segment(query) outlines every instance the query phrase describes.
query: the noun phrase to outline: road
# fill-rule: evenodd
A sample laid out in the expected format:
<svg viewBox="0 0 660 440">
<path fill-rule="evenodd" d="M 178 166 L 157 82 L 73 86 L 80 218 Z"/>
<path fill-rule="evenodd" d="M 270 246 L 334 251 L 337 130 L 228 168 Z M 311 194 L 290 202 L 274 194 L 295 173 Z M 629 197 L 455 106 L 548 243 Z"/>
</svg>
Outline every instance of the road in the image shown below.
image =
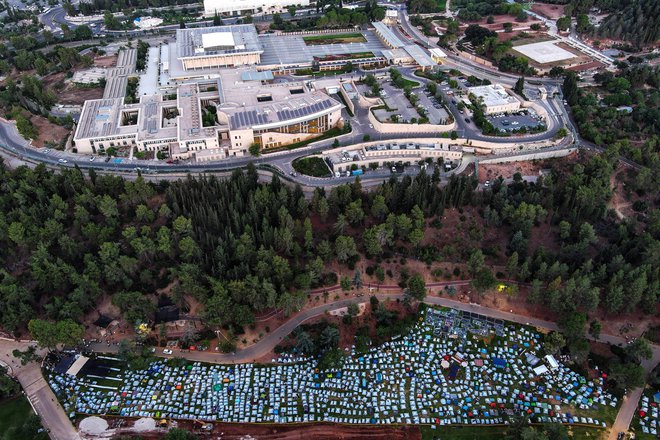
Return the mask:
<svg viewBox="0 0 660 440">
<path fill-rule="evenodd" d="M 617 440 L 617 434 L 620 432 L 627 432 L 634 416 L 644 389 L 643 387 L 634 389 L 628 392 L 623 401 L 609 435 L 608 440 Z M 647 373 L 654 370 L 656 366 L 660 363 L 660 351 L 657 346 L 653 346 L 653 354 L 651 359 L 645 360 L 641 363 Z"/>
<path fill-rule="evenodd" d="M 284 337 L 288 335 L 297 327 L 309 319 L 346 306 L 352 303 L 367 302 L 368 297 L 353 297 L 332 301 L 302 311 L 296 314 L 279 327 L 254 344 L 233 354 L 225 354 L 205 352 L 183 352 L 180 356 L 193 360 L 218 363 L 233 363 L 252 362 L 270 352 Z M 558 325 L 553 322 L 491 308 L 474 303 L 468 304 L 442 296 L 427 296 L 424 302 L 430 305 L 449 307 L 520 324 L 533 326 L 543 330 L 559 331 Z M 380 286 L 378 291 L 388 291 L 392 293 L 379 293 L 373 294 L 380 300 L 393 300 L 402 299 L 404 295 L 399 286 Z M 587 334 L 588 339 L 613 345 L 624 345 L 628 342 L 621 336 L 602 334 L 597 338 Z M 427 284 L 427 288 L 437 291 L 441 291 L 447 286 L 470 286 L 470 280 L 453 281 L 432 283 Z M 660 346 L 652 345 L 654 356 L 641 364 L 650 372 L 660 360 Z M 104 352 L 116 352 L 118 346 L 99 343 L 90 345 L 93 351 Z M 330 288 L 314 290 L 311 294 L 318 294 L 326 290 L 329 294 L 341 292 L 341 286 L 334 286 Z"/>
<path fill-rule="evenodd" d="M 18 379 L 34 410 L 41 419 L 43 425 L 49 432 L 51 439 L 56 440 L 78 440 L 81 439 L 41 373 L 40 365 L 34 362 L 24 366 L 11 354 L 15 348 L 23 351 L 35 344 L 31 342 L 22 342 L 4 338 L 0 338 L 0 359 L 4 360 L 11 368 L 11 374 Z M 40 349 L 39 354 L 44 355 L 45 351 Z"/>
<path fill-rule="evenodd" d="M 176 356 L 192 360 L 215 363 L 233 363 L 252 362 L 268 353 L 297 327 L 310 319 L 330 311 L 345 307 L 353 303 L 359 303 L 369 301 L 364 297 L 352 297 L 320 305 L 303 311 L 297 314 L 256 343 L 244 349 L 232 354 L 224 354 L 204 352 L 177 352 Z M 480 314 L 485 316 L 526 325 L 530 325 L 543 330 L 558 331 L 559 328 L 556 323 L 499 310 L 493 309 L 473 303 L 468 304 L 444 297 L 432 296 L 427 296 L 424 302 L 430 305 L 449 307 L 456 309 Z M 624 397 L 615 422 L 610 429 L 609 440 L 616 440 L 617 432 L 626 432 L 630 425 L 643 390 L 640 388 L 633 390 Z M 648 375 L 660 361 L 660 346 L 652 345 L 653 355 L 651 359 L 642 361 L 642 365 Z M 628 342 L 622 337 L 608 334 L 601 334 L 598 340 L 587 334 L 589 339 L 614 345 L 624 345 Z M 381 289 L 399 290 L 399 292 L 390 294 L 380 293 L 374 295 L 381 301 L 402 299 L 404 295 L 397 286 L 381 287 Z M 465 281 L 433 283 L 426 286 L 430 288 L 439 289 L 449 285 L 468 285 L 470 280 Z M 97 344 L 91 347 L 96 351 L 105 352 L 116 352 L 117 346 L 113 345 L 109 347 L 103 344 Z M 328 289 L 330 294 L 336 290 Z M 341 289 L 336 287 L 337 292 Z"/>
<path fill-rule="evenodd" d="M 176 356 L 196 361 L 225 364 L 251 362 L 266 355 L 297 327 L 308 320 L 334 310 L 345 307 L 352 303 L 359 303 L 368 301 L 367 297 L 357 297 L 353 296 L 313 307 L 299 312 L 255 344 L 231 354 L 226 354 L 207 352 L 177 352 Z M 21 384 L 41 417 L 45 426 L 51 430 L 51 439 L 78 439 L 73 427 L 42 376 L 38 364 L 32 364 L 22 368 L 14 359 L 12 364 L 15 368 Z M 471 303 L 467 304 L 445 297 L 427 296 L 423 302 L 431 305 L 450 307 L 460 310 L 477 313 L 485 316 L 531 326 L 547 330 L 558 330 L 558 326 L 552 322 L 494 309 Z M 636 390 L 624 400 L 612 432 L 618 432 L 629 426 L 642 391 Z M 380 290 L 394 293 L 378 293 L 374 295 L 381 301 L 403 299 L 403 294 L 398 286 L 381 286 Z M 11 357 L 11 351 L 15 348 L 25 349 L 29 344 L 3 339 L 0 343 L 0 358 Z M 440 290 L 449 285 L 460 286 L 470 284 L 469 279 L 460 281 L 432 283 L 428 284 L 429 289 Z M 647 372 L 653 369 L 660 359 L 660 346 L 653 345 L 653 358 L 643 363 Z M 118 346 L 99 343 L 89 346 L 93 351 L 116 354 Z M 623 337 L 603 334 L 598 341 L 619 345 L 627 343 Z M 339 286 L 327 289 L 329 293 L 341 290 Z M 167 356 L 158 353 L 162 358 Z"/>
<path fill-rule="evenodd" d="M 137 165 L 143 167 L 143 162 L 125 162 L 113 164 L 98 161 L 90 162 L 89 157 L 65 155 L 59 151 L 50 153 L 32 148 L 17 132 L 13 124 L 0 119 L 0 146 L 13 155 L 15 164 L 25 160 L 44 163 L 52 167 L 73 166 L 117 173 L 127 173 L 135 171 Z M 43 378 L 37 365 L 30 365 L 22 368 L 17 367 L 16 374 L 30 399 L 54 439 L 78 439 L 77 434 Z M 190 352 L 184 354 L 186 358 L 200 361 L 230 363 L 241 362 L 250 362 L 266 354 L 297 326 L 314 317 L 334 309 L 344 307 L 350 303 L 362 302 L 365 298 L 349 298 L 308 309 L 298 314 L 255 344 L 234 354 L 225 354 Z M 224 171 L 245 166 L 249 161 L 259 165 L 272 164 L 281 169 L 285 169 L 293 159 L 303 154 L 310 154 L 329 148 L 333 139 L 314 143 L 303 149 L 255 158 L 251 157 L 232 159 L 213 164 L 148 165 L 151 171 L 167 173 L 153 177 L 162 178 L 171 177 L 178 178 L 188 172 L 199 173 Z M 431 296 L 424 301 L 430 304 L 454 307 L 458 309 L 479 313 L 488 316 L 557 331 L 554 323 L 490 309 L 474 304 L 465 304 L 445 298 Z M 456 68 L 468 75 L 474 75 L 511 86 L 518 80 L 517 76 L 492 71 L 480 65 L 450 54 L 447 60 L 447 66 Z M 634 390 L 623 402 L 612 431 L 615 439 L 617 432 L 627 430 L 641 394 L 641 390 Z M 579 140 L 564 106 L 552 99 L 544 105 L 551 115 L 555 115 L 575 133 L 575 139 L 591 148 L 599 148 Z M 367 124 L 354 124 L 354 131 L 341 139 L 343 144 L 360 142 L 364 134 L 380 136 L 367 128 Z M 352 178 L 331 179 L 322 181 L 304 176 L 299 176 L 295 179 L 300 183 L 313 186 L 332 186 L 352 180 Z M 423 45 L 429 44 L 418 30 L 409 24 L 405 10 L 401 10 L 403 27 Z M 543 78 L 531 81 L 548 88 L 549 95 L 559 90 L 559 80 Z M 660 361 L 660 347 L 654 346 L 652 359 L 643 363 L 648 372 Z M 0 355 L 8 354 L 18 344 L 11 341 L 0 341 Z M 51 23 L 62 23 L 63 14 L 55 8 L 46 15 Z M 623 338 L 611 335 L 601 335 L 601 341 L 619 345 L 625 342 Z M 361 179 L 383 180 L 388 174 L 369 173 Z M 379 299 L 401 299 L 402 293 L 378 294 Z M 521 143 L 542 138 L 553 133 L 520 139 Z M 113 350 L 117 347 L 100 345 L 93 347 L 100 351 Z M 470 127 L 457 122 L 461 130 L 467 131 Z M 411 135 L 388 136 L 393 139 L 401 139 Z M 470 138 L 478 139 L 480 135 L 476 133 Z M 422 79 L 414 77 L 415 81 L 426 82 Z M 461 116 L 455 117 L 457 121 L 463 121 Z M 67 163 L 58 162 L 66 157 Z M 510 142 L 509 138 L 501 142 Z"/>
</svg>

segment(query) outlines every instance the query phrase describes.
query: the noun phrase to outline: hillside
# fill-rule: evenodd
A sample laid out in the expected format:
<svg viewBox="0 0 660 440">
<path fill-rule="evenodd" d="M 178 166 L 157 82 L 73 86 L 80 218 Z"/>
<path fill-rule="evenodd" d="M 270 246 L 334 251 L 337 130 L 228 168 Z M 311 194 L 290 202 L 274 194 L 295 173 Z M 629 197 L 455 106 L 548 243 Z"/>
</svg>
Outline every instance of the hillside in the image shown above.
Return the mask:
<svg viewBox="0 0 660 440">
<path fill-rule="evenodd" d="M 611 15 L 602 22 L 595 34 L 602 38 L 605 37 L 619 40 L 625 40 L 636 46 L 641 47 L 651 45 L 660 41 L 660 3 L 656 0 L 636 0 L 625 6 L 618 12 Z"/>
</svg>

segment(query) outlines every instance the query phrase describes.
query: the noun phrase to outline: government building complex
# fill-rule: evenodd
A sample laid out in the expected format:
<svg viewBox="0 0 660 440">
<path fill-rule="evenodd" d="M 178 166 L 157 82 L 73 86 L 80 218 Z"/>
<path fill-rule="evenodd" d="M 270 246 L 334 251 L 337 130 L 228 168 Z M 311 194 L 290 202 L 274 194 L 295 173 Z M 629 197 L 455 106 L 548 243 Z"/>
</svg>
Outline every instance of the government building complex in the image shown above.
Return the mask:
<svg viewBox="0 0 660 440">
<path fill-rule="evenodd" d="M 246 155 L 252 143 L 263 149 L 275 148 L 309 140 L 343 125 L 341 98 L 335 94 L 340 87 L 330 93 L 313 80 L 295 80 L 288 76 L 300 69 L 325 70 L 341 69 L 349 60 L 353 65 L 374 67 L 393 64 L 393 54 L 399 54 L 403 61 L 425 69 L 436 64 L 430 54 L 420 47 L 406 44 L 377 23 L 374 30 L 355 31 L 363 34 L 363 43 L 307 45 L 304 35 L 270 34 L 259 35 L 253 24 L 184 29 L 178 29 L 175 41 L 158 47 L 158 60 L 149 59 L 149 64 L 158 62 L 157 86 L 138 96 L 135 103 L 127 103 L 124 98 L 126 79 L 122 74 L 138 76 L 132 69 L 123 69 L 107 83 L 103 99 L 85 101 L 73 140 L 78 153 L 103 154 L 110 148 L 149 152 L 163 152 L 172 159 L 214 160 Z"/>
</svg>

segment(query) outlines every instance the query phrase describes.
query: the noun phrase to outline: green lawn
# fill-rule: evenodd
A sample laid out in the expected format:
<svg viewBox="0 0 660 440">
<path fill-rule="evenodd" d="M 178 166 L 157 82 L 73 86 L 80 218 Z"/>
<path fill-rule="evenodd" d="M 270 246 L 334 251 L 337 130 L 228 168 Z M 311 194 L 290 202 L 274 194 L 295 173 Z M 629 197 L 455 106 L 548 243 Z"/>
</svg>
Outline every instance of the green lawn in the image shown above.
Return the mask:
<svg viewBox="0 0 660 440">
<path fill-rule="evenodd" d="M 295 170 L 300 173 L 303 174 L 316 177 L 330 177 L 331 173 L 328 168 L 323 159 L 319 157 L 305 157 L 294 160 L 292 164 Z"/>
<path fill-rule="evenodd" d="M 303 37 L 303 41 L 304 41 L 306 45 L 318 45 L 337 44 L 354 43 L 352 42 L 361 43 L 366 42 L 365 37 L 360 33 L 345 33 L 343 34 L 332 34 L 309 36 Z"/>
<path fill-rule="evenodd" d="M 404 78 L 404 87 L 408 86 L 412 88 L 414 88 L 420 86 L 420 83 L 415 81 L 409 80 Z"/>
<path fill-rule="evenodd" d="M 45 432 L 37 433 L 37 430 L 41 428 L 39 420 L 33 413 L 29 403 L 23 395 L 0 402 L 0 434 L 4 435 L 3 440 L 46 440 L 48 437 Z"/>
</svg>

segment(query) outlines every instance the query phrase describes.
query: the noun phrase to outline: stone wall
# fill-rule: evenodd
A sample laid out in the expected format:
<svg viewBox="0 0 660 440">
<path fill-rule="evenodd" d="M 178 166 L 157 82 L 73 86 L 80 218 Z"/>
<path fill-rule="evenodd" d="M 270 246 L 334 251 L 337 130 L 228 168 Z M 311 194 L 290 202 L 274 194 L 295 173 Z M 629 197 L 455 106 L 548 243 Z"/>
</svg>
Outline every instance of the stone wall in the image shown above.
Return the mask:
<svg viewBox="0 0 660 440">
<path fill-rule="evenodd" d="M 378 132 L 391 134 L 394 133 L 423 133 L 427 134 L 438 133 L 445 133 L 455 129 L 456 125 L 455 123 L 443 125 L 425 124 L 415 124 L 393 123 L 383 123 L 378 120 L 373 113 L 371 108 L 369 108 L 368 117 L 370 122 Z"/>
<path fill-rule="evenodd" d="M 575 148 L 565 148 L 565 149 L 545 151 L 530 153 L 490 158 L 481 160 L 479 160 L 479 163 L 484 164 L 492 164 L 513 162 L 534 160 L 551 158 L 564 157 L 569 155 L 578 150 Z"/>
</svg>

